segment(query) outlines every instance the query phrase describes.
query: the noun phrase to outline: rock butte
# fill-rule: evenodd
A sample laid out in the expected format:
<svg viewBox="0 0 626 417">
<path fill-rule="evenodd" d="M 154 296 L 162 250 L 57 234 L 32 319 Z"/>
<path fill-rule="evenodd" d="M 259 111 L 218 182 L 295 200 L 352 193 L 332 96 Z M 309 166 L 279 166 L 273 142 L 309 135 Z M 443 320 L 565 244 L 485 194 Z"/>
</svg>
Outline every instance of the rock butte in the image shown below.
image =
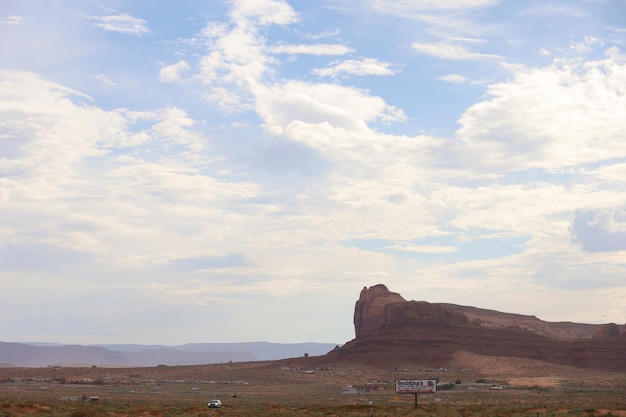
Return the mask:
<svg viewBox="0 0 626 417">
<path fill-rule="evenodd" d="M 458 305 L 420 301 L 406 301 L 400 294 L 389 291 L 385 285 L 380 284 L 362 290 L 355 306 L 354 318 L 355 338 L 325 355 L 325 359 L 335 362 L 359 363 L 374 366 L 438 366 L 448 363 L 458 352 L 467 352 L 485 356 L 516 357 L 600 370 L 626 371 L 626 326 L 612 323 L 599 325 L 564 322 L 547 322 L 534 317 Z"/>
</svg>

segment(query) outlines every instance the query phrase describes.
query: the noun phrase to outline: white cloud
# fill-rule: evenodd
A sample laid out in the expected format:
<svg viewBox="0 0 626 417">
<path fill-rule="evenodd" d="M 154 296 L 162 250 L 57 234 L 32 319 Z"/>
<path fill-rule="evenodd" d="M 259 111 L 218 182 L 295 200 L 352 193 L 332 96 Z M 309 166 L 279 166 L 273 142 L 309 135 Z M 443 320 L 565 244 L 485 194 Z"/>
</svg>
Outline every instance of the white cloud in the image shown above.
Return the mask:
<svg viewBox="0 0 626 417">
<path fill-rule="evenodd" d="M 8 16 L 0 21 L 0 25 L 24 25 L 26 21 L 26 18 L 22 16 Z"/>
<path fill-rule="evenodd" d="M 342 0 L 345 5 L 344 10 L 348 12 L 365 9 L 377 14 L 390 15 L 400 19 L 408 19 L 420 22 L 424 25 L 423 30 L 440 39 L 450 39 L 450 37 L 462 37 L 468 34 L 474 35 L 488 32 L 493 29 L 493 25 L 483 20 L 477 21 L 474 15 L 476 11 L 498 5 L 501 0 L 458 0 L 452 1 L 424 0 L 369 0 L 365 2 L 353 0 Z"/>
<path fill-rule="evenodd" d="M 578 54 L 580 55 L 588 53 L 592 51 L 594 45 L 603 44 L 601 40 L 595 37 L 589 36 L 585 36 L 583 40 L 579 42 L 573 41 L 570 42 L 570 48 Z"/>
<path fill-rule="evenodd" d="M 404 252 L 409 252 L 429 254 L 440 254 L 453 253 L 458 251 L 458 248 L 451 246 L 447 246 L 427 245 L 429 246 L 421 245 L 394 245 L 388 249 Z"/>
<path fill-rule="evenodd" d="M 454 219 L 450 220 L 450 224 L 460 230 L 473 230 L 486 229 L 496 231 L 506 231 L 512 235 L 519 236 L 531 235 L 536 236 L 558 235 L 567 229 L 569 219 L 559 214 L 567 212 L 578 205 L 581 196 L 589 192 L 582 187 L 578 189 L 568 189 L 560 185 L 555 185 L 543 183 L 528 185 L 517 185 L 503 186 L 492 184 L 481 187 L 445 187 L 437 193 L 437 197 L 442 200 L 442 204 L 455 214 Z"/>
<path fill-rule="evenodd" d="M 369 0 L 365 3 L 373 9 L 379 12 L 390 13 L 401 15 L 405 15 L 409 13 L 418 11 L 455 10 L 462 10 L 480 8 L 496 5 L 499 3 L 499 0 L 453 0 L 449 1 L 431 0 Z"/>
<path fill-rule="evenodd" d="M 97 157 L 107 153 L 110 147 L 123 147 L 140 142 L 142 137 L 123 132 L 128 122 L 123 113 L 118 111 L 106 112 L 84 104 L 76 105 L 72 99 L 83 101 L 89 97 L 70 89 L 44 80 L 32 73 L 17 71 L 0 73 L 0 77 L 3 81 L 2 95 L 0 103 L 0 112 L 7 112 L 2 126 L 16 138 L 17 149 L 14 153 L 15 158 L 4 158 L 3 163 L 14 169 L 32 169 L 32 174 L 57 171 L 55 179 L 61 181 L 66 173 L 71 170 L 71 165 L 87 157 Z M 27 127 L 22 126 L 24 117 L 31 121 Z"/>
<path fill-rule="evenodd" d="M 469 108 L 460 119 L 461 126 L 456 135 L 469 146 L 467 150 L 483 156 L 476 163 L 486 169 L 518 170 L 539 167 L 550 170 L 614 157 L 621 154 L 623 133 L 626 126 L 623 117 L 626 106 L 626 59 L 618 50 L 609 48 L 605 59 L 583 63 L 555 61 L 552 65 L 542 68 L 512 67 L 514 77 L 511 82 L 491 85 L 488 89 L 489 99 L 476 104 Z"/>
<path fill-rule="evenodd" d="M 472 52 L 461 46 L 449 43 L 425 43 L 415 42 L 411 44 L 411 48 L 420 53 L 436 57 L 441 59 L 460 60 L 487 59 L 500 59 L 501 57 L 497 55 Z"/>
<path fill-rule="evenodd" d="M 626 163 L 615 163 L 617 164 L 605 165 L 593 170 L 587 171 L 586 174 L 592 177 L 601 181 L 606 182 L 610 184 L 626 184 Z"/>
<path fill-rule="evenodd" d="M 204 99 L 210 102 L 215 102 L 224 113 L 229 114 L 252 109 L 252 104 L 248 103 L 251 99 L 246 95 L 238 92 L 231 88 L 216 86 L 203 95 Z"/>
<path fill-rule="evenodd" d="M 259 34 L 259 28 L 248 19 L 259 18 L 266 24 L 272 23 L 272 15 L 266 21 L 263 14 L 275 7 L 280 8 L 284 16 L 277 20 L 286 24 L 292 20 L 289 16 L 295 17 L 285 7 L 287 3 L 279 2 L 257 2 L 243 1 L 236 3 L 232 13 L 232 27 L 226 24 L 211 22 L 207 24 L 201 35 L 208 44 L 208 53 L 203 56 L 200 61 L 200 78 L 208 90 L 204 95 L 207 100 L 218 102 L 221 108 L 229 112 L 251 108 L 254 98 L 254 91 L 261 82 L 263 77 L 270 71 L 270 65 L 275 61 L 266 52 L 265 40 Z M 238 8 L 243 6 L 244 10 L 239 12 Z"/>
<path fill-rule="evenodd" d="M 255 108 L 271 131 L 279 132 L 295 120 L 307 123 L 328 123 L 352 130 L 367 130 L 367 123 L 376 120 L 386 122 L 405 120 L 402 110 L 388 105 L 378 97 L 372 97 L 358 90 L 329 84 L 311 84 L 295 81 L 289 81 L 283 84 L 271 84 L 264 78 L 273 71 L 272 65 L 276 62 L 267 54 L 274 53 L 343 54 L 351 51 L 346 46 L 333 44 L 305 45 L 280 44 L 268 48 L 263 37 L 249 19 L 262 14 L 272 7 L 280 7 L 284 14 L 293 18 L 281 18 L 277 23 L 293 22 L 295 17 L 286 11 L 282 2 L 270 2 L 257 9 L 248 2 L 236 2 L 232 14 L 234 27 L 212 23 L 207 26 L 203 33 L 210 42 L 209 52 L 201 60 L 203 82 L 211 89 L 204 97 L 220 104 L 223 109 L 232 110 Z M 343 71 L 381 71 L 386 65 L 377 61 L 364 60 L 349 62 Z M 244 10 L 237 10 L 243 6 Z"/>
<path fill-rule="evenodd" d="M 231 16 L 233 21 L 239 23 L 249 21 L 262 26 L 271 25 L 286 25 L 297 21 L 297 14 L 285 0 L 232 0 Z"/>
<path fill-rule="evenodd" d="M 383 76 L 396 75 L 399 71 L 393 64 L 372 58 L 365 58 L 358 60 L 345 60 L 332 63 L 325 68 L 316 68 L 311 71 L 314 74 L 320 76 L 325 76 L 336 77 L 342 74 L 365 76 L 370 75 Z"/>
<path fill-rule="evenodd" d="M 100 75 L 95 75 L 90 78 L 92 78 L 102 83 L 103 84 L 110 86 L 117 86 L 118 84 L 113 81 L 107 76 L 103 74 L 98 74 Z"/>
<path fill-rule="evenodd" d="M 299 54 L 316 55 L 320 56 L 325 55 L 344 55 L 353 52 L 353 49 L 340 44 L 279 44 L 268 48 L 268 52 L 276 54 Z"/>
<path fill-rule="evenodd" d="M 157 113 L 156 118 L 159 121 L 152 126 L 152 131 L 167 143 L 171 143 L 190 146 L 195 151 L 200 151 L 203 146 L 203 139 L 197 134 L 190 129 L 194 126 L 194 121 L 189 117 L 185 111 L 178 108 L 167 108 Z"/>
<path fill-rule="evenodd" d="M 617 206 L 619 207 L 600 208 L 594 209 L 580 209 L 576 211 L 575 217 L 572 223 L 572 233 L 577 242 L 579 242 L 583 250 L 587 252 L 611 252 L 626 251 L 626 208 Z"/>
<path fill-rule="evenodd" d="M 457 74 L 447 74 L 449 75 L 445 75 L 438 77 L 438 79 L 444 81 L 452 83 L 462 83 L 468 80 L 464 76 Z"/>
<path fill-rule="evenodd" d="M 190 65 L 186 61 L 181 60 L 176 63 L 162 67 L 159 72 L 159 80 L 162 82 L 173 82 L 180 81 L 181 77 L 181 73 L 190 70 Z"/>
<path fill-rule="evenodd" d="M 585 17 L 585 12 L 578 6 L 580 5 L 574 3 L 570 5 L 559 5 L 546 3 L 536 6 L 529 7 L 520 13 L 520 15 L 527 16 L 534 18 L 562 18 L 566 16 L 580 18 Z"/>
<path fill-rule="evenodd" d="M 84 97 L 29 73 L 19 72 L 1 73 L 0 110 L 3 130 L 9 135 L 0 141 L 0 171 L 4 172 L 0 185 L 0 206 L 4 219 L 12 225 L 2 232 L 50 245 L 95 254 L 105 259 L 111 268 L 137 266 L 135 259 L 151 259 L 152 264 L 163 264 L 164 260 L 191 257 L 187 251 L 198 250 L 193 240 L 201 237 L 203 228 L 208 226 L 215 239 L 221 233 L 227 234 L 232 225 L 223 223 L 224 216 L 234 219 L 247 201 L 255 196 L 257 187 L 244 183 L 229 183 L 205 174 L 213 159 L 203 152 L 205 141 L 194 129 L 194 122 L 183 110 L 171 108 L 150 112 L 132 112 L 125 110 L 104 111 L 79 101 Z M 259 205 L 254 209 L 259 216 L 266 210 Z M 138 131 L 136 123 L 148 127 Z"/>
<path fill-rule="evenodd" d="M 367 123 L 377 119 L 396 120 L 401 120 L 405 117 L 400 110 L 386 104 L 381 98 L 367 95 L 366 93 L 353 88 L 349 88 L 333 84 L 312 84 L 295 81 L 291 81 L 285 84 L 259 89 L 257 100 L 257 110 L 271 129 L 281 129 L 286 127 L 294 121 L 301 121 L 309 124 L 324 123 L 351 131 L 368 131 Z"/>
<path fill-rule="evenodd" d="M 333 29 L 335 30 L 324 31 L 324 32 L 308 34 L 304 35 L 306 38 L 314 40 L 325 39 L 323 38 L 334 37 L 338 36 L 342 33 L 340 29 Z"/>
<path fill-rule="evenodd" d="M 119 13 L 114 15 L 100 16 L 89 16 L 88 18 L 93 21 L 95 26 L 108 31 L 139 36 L 149 33 L 146 20 L 134 17 L 124 13 Z"/>
</svg>

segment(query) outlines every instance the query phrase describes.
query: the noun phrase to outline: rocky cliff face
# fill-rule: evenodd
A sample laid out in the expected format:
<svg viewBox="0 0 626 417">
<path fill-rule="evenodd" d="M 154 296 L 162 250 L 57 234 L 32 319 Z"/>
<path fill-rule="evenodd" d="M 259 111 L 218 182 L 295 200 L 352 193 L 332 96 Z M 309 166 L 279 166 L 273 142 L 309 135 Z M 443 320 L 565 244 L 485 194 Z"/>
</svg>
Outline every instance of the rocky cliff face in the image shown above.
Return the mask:
<svg viewBox="0 0 626 417">
<path fill-rule="evenodd" d="M 387 323 L 385 322 L 388 309 L 388 305 L 396 303 L 406 303 L 406 300 L 397 293 L 390 292 L 384 285 L 377 285 L 370 288 L 364 287 L 355 306 L 354 322 L 356 337 L 361 338 L 369 336 L 386 327 Z"/>
<path fill-rule="evenodd" d="M 399 294 L 390 291 L 381 284 L 361 290 L 354 312 L 355 339 L 329 353 L 330 359 L 384 366 L 428 365 L 433 366 L 445 365 L 459 350 L 490 356 L 505 356 L 526 358 L 582 367 L 626 371 L 626 326 L 613 324 L 597 325 L 546 322 L 533 317 L 468 307 L 406 300 Z"/>
<path fill-rule="evenodd" d="M 460 327 L 468 327 L 472 325 L 466 315 L 439 305 L 425 302 L 407 301 L 397 293 L 390 292 L 385 285 L 380 284 L 372 287 L 363 289 L 355 306 L 354 319 L 356 338 L 361 339 L 375 337 L 395 331 L 399 333 L 406 332 L 413 333 L 417 330 Z"/>
</svg>

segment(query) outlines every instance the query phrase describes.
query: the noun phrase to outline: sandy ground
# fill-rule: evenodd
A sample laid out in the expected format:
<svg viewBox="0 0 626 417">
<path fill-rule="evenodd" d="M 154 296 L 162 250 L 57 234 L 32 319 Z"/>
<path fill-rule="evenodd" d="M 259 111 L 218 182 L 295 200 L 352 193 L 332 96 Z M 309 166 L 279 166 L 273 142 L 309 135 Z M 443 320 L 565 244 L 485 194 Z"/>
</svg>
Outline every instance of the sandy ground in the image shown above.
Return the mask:
<svg viewBox="0 0 626 417">
<path fill-rule="evenodd" d="M 609 386 L 614 384 L 618 381 L 623 381 L 626 376 L 624 373 L 603 371 L 586 369 L 537 361 L 528 359 L 504 357 L 488 357 L 465 352 L 459 352 L 454 359 L 455 364 L 479 370 L 488 378 L 497 379 L 504 381 L 513 386 L 528 386 L 551 387 L 576 384 Z"/>
</svg>

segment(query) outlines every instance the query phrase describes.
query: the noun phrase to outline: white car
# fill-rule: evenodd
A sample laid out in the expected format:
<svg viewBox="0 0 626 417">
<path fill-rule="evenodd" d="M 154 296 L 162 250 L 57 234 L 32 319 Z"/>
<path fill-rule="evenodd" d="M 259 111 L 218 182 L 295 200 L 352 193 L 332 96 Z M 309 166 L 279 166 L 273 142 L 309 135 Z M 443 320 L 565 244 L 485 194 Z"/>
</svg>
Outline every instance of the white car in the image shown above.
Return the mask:
<svg viewBox="0 0 626 417">
<path fill-rule="evenodd" d="M 222 406 L 222 402 L 219 400 L 212 400 L 208 403 L 208 407 L 211 408 L 221 408 Z"/>
</svg>

